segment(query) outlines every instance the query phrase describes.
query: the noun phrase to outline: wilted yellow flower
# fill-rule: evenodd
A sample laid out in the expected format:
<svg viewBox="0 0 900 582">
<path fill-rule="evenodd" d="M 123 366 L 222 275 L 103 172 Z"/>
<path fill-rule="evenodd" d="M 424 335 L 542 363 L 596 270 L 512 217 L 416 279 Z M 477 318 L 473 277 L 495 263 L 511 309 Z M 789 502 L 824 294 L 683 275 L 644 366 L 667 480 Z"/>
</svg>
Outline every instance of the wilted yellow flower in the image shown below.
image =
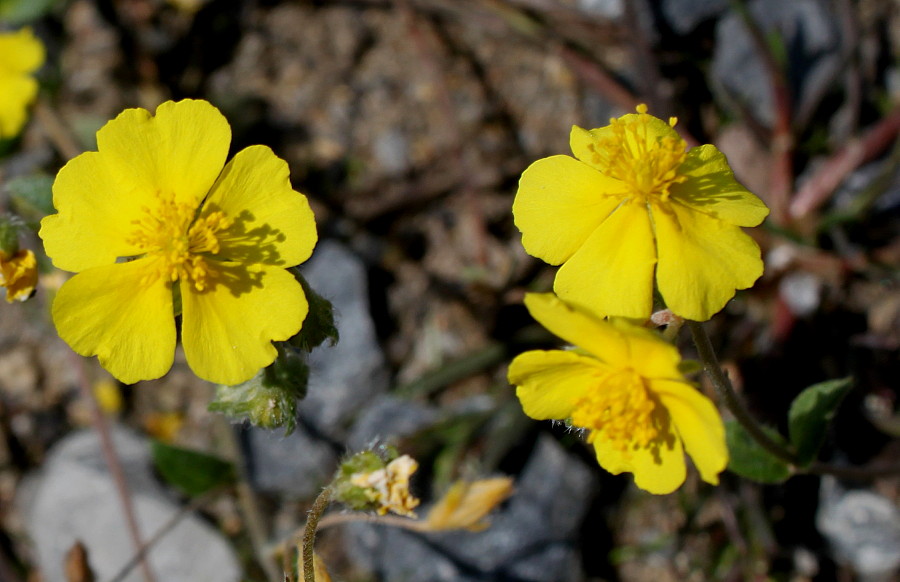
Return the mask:
<svg viewBox="0 0 900 582">
<path fill-rule="evenodd" d="M 6 139 L 18 135 L 27 120 L 27 108 L 34 100 L 38 92 L 38 82 L 30 75 L 43 65 L 45 56 L 44 48 L 40 41 L 34 36 L 30 28 L 25 28 L 16 32 L 0 33 L 0 139 Z"/>
<path fill-rule="evenodd" d="M 426 517 L 424 530 L 435 531 L 458 529 L 466 529 L 470 531 L 481 531 L 490 525 L 486 516 L 513 493 L 513 481 L 509 476 L 472 481 L 457 481 L 432 508 Z"/>
<path fill-rule="evenodd" d="M 231 385 L 246 381 L 278 355 L 272 342 L 287 340 L 298 332 L 309 308 L 301 286 L 287 269 L 308 259 L 317 240 L 314 217 L 305 196 L 291 189 L 287 164 L 265 146 L 246 147 L 225 166 L 230 140 L 230 126 L 218 110 L 206 101 L 189 100 L 160 104 L 155 116 L 142 109 L 128 109 L 97 133 L 98 151 L 81 154 L 62 167 L 53 185 L 53 201 L 58 213 L 43 219 L 40 234 L 56 267 L 77 273 L 58 290 L 51 312 L 60 336 L 80 355 L 98 355 L 101 365 L 123 383 L 162 377 L 173 363 L 176 340 L 176 315 L 181 315 L 180 334 L 188 364 L 197 375 L 212 382 Z"/>
<path fill-rule="evenodd" d="M 739 228 L 758 225 L 768 213 L 765 204 L 736 181 L 724 155 L 711 144 L 689 149 L 673 128 L 675 119 L 665 122 L 647 114 L 643 104 L 633 113 L 612 120 L 609 126 L 588 131 L 578 127 L 571 129 L 570 144 L 575 158 L 560 155 L 538 160 L 523 172 L 513 207 L 516 225 L 523 234 L 522 243 L 528 253 L 554 265 L 560 265 L 553 288 L 561 298 L 604 315 L 647 319 L 652 312 L 654 281 L 669 310 L 684 318 L 703 322 L 721 309 L 737 290 L 750 287 L 764 270 L 758 245 Z"/>
<path fill-rule="evenodd" d="M 573 426 L 589 430 L 588 441 L 593 445 L 599 464 L 610 473 L 632 472 L 638 487 L 657 494 L 673 492 L 686 478 L 685 451 L 690 455 L 703 480 L 715 485 L 728 460 L 723 423 L 713 403 L 687 382 L 679 368 L 681 359 L 677 349 L 649 330 L 618 320 L 607 322 L 588 313 L 568 306 L 551 294 L 528 294 L 524 300 L 532 316 L 553 333 L 576 346 L 573 350 L 531 351 L 518 355 L 510 365 L 508 376 L 527 415 L 536 419 L 569 419 Z"/>
<path fill-rule="evenodd" d="M 36 258 L 32 250 L 22 249 L 10 256 L 0 249 L 0 287 L 6 287 L 6 301 L 11 303 L 16 300 L 25 301 L 30 297 L 38 281 L 38 272 Z"/>
<path fill-rule="evenodd" d="M 418 468 L 418 463 L 408 455 L 402 455 L 388 463 L 384 468 L 364 473 L 358 473 L 350 477 L 351 484 L 362 489 L 367 497 L 375 504 L 377 513 L 383 515 L 390 511 L 400 515 L 415 517 L 413 510 L 421 502 L 409 492 L 409 481 L 411 476 Z"/>
</svg>

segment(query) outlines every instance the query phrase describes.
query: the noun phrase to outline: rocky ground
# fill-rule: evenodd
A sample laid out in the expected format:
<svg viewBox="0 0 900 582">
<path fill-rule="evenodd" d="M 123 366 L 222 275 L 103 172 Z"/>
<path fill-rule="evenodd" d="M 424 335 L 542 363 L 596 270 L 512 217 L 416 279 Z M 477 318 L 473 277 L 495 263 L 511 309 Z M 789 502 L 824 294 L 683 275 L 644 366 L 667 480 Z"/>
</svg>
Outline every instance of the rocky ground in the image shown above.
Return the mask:
<svg viewBox="0 0 900 582">
<path fill-rule="evenodd" d="M 253 530 L 259 525 L 269 541 L 280 540 L 302 525 L 306 509 L 347 451 L 390 441 L 423 463 L 414 486 L 427 505 L 456 478 L 508 474 L 516 479 L 516 491 L 485 532 L 424 535 L 372 524 L 339 525 L 324 532 L 319 546 L 335 580 L 440 581 L 889 580 L 900 565 L 897 475 L 855 480 L 808 475 L 765 486 L 727 474 L 715 489 L 692 477 L 677 494 L 655 498 L 600 470 L 581 437 L 562 426 L 526 418 L 505 378 L 506 362 L 525 348 L 551 345 L 520 305 L 525 290 L 550 290 L 554 269 L 524 254 L 510 211 L 518 177 L 531 161 L 567 152 L 570 126 L 599 127 L 643 101 L 660 117 L 673 116 L 698 143 L 715 143 L 727 154 L 739 179 L 773 207 L 773 217 L 754 234 L 763 249 L 767 272 L 755 288 L 743 293 L 709 324 L 720 357 L 756 415 L 782 430 L 792 397 L 810 383 L 848 375 L 855 379 L 822 452 L 826 460 L 860 466 L 897 462 L 900 326 L 900 171 L 898 167 L 900 8 L 891 0 L 656 0 L 333 0 L 71 0 L 55 2 L 30 24 L 48 48 L 40 101 L 23 136 L 0 159 L 0 205 L 21 212 L 22 185 L 40 189 L 71 156 L 94 147 L 94 132 L 125 108 L 189 97 L 209 99 L 223 111 L 234 129 L 233 151 L 262 142 L 290 163 L 294 187 L 310 197 L 319 227 L 320 243 L 304 271 L 313 287 L 335 304 L 341 342 L 312 352 L 309 394 L 300 406 L 299 427 L 291 436 L 229 423 L 206 409 L 214 387 L 193 377 L 182 360 L 161 380 L 119 388 L 124 402 L 111 413 L 115 441 L 146 539 L 178 517 L 149 555 L 157 580 L 266 580 Z M 48 317 L 48 299 L 62 275 L 50 273 L 28 303 L 0 306 L 0 581 L 75 580 L 63 572 L 64 554 L 80 539 L 97 580 L 146 580 L 139 567 L 115 579 L 133 554 L 119 502 L 79 386 L 107 379 L 95 361 L 79 361 L 58 338 Z M 256 502 L 255 523 L 240 495 L 231 490 L 191 505 L 152 471 L 147 443 L 151 437 L 239 461 Z M 766 53 L 784 74 L 770 74 Z"/>
</svg>

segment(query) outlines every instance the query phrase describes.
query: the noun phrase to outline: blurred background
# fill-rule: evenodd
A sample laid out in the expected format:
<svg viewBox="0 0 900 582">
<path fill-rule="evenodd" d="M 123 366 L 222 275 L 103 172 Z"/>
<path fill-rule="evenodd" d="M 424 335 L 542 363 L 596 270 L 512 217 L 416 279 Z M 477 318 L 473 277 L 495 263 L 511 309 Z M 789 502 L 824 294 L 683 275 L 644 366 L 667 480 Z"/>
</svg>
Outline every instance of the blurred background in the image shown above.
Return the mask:
<svg viewBox="0 0 900 582">
<path fill-rule="evenodd" d="M 738 178 L 773 209 L 768 221 L 752 233 L 763 248 L 767 274 L 707 324 L 721 360 L 757 417 L 784 432 L 789 403 L 813 382 L 849 376 L 855 379 L 823 447 L 823 460 L 863 467 L 898 462 L 900 350 L 900 67 L 900 5 L 894 0 L 168 0 L 0 0 L 0 28 L 30 27 L 46 46 L 40 96 L 22 136 L 1 144 L 0 205 L 34 223 L 40 219 L 55 172 L 71 157 L 95 147 L 94 132 L 126 107 L 154 108 L 167 99 L 205 98 L 220 108 L 233 127 L 232 154 L 250 144 L 266 144 L 290 164 L 294 188 L 310 197 L 321 239 L 304 272 L 315 289 L 335 304 L 341 342 L 312 352 L 310 387 L 293 435 L 230 423 L 206 409 L 215 387 L 193 377 L 181 357 L 166 378 L 131 386 L 117 385 L 93 360 L 81 362 L 57 337 L 48 316 L 49 299 L 64 277 L 48 268 L 28 303 L 0 305 L 0 581 L 88 580 L 70 551 L 79 540 L 96 580 L 271 580 L 275 543 L 302 526 L 307 508 L 347 451 L 387 442 L 421 461 L 413 486 L 426 505 L 458 479 L 510 474 L 517 489 L 482 533 L 424 534 L 364 523 L 337 525 L 322 532 L 318 548 L 335 581 L 461 581 L 892 580 L 900 563 L 900 481 L 895 474 L 806 475 L 762 485 L 725 473 L 719 488 L 703 484 L 693 473 L 679 492 L 658 498 L 635 489 L 628 475 L 613 477 L 600 469 L 581 435 L 561 425 L 527 419 L 505 378 L 506 362 L 523 349 L 556 345 L 520 305 L 525 291 L 550 291 L 555 269 L 524 254 L 510 211 L 520 173 L 537 158 L 567 153 L 570 126 L 597 127 L 645 102 L 657 117 L 678 116 L 678 128 L 691 144 L 714 143 L 726 154 Z M 237 466 L 240 485 L 197 497 L 171 487 L 150 460 L 150 439 L 226 458 Z M 134 555 L 114 480 L 106 467 L 90 404 L 78 386 L 91 388 L 108 419 L 145 541 L 162 531 L 148 555 L 149 569 L 123 568 Z M 686 358 L 696 356 L 685 333 L 679 341 Z M 39 250 L 36 236 L 22 245 Z"/>
</svg>

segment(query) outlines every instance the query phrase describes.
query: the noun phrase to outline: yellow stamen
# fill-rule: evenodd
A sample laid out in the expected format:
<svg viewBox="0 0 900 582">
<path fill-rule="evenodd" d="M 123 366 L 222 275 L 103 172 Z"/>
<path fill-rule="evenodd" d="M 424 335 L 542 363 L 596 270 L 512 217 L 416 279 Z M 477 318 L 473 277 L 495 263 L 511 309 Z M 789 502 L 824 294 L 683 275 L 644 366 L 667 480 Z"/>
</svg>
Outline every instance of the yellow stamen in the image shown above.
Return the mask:
<svg viewBox="0 0 900 582">
<path fill-rule="evenodd" d="M 174 196 L 157 193 L 158 203 L 154 208 L 143 207 L 144 215 L 141 219 L 132 221 L 136 228 L 127 240 L 129 244 L 135 245 L 143 254 L 158 257 L 157 268 L 146 278 L 145 284 L 163 277 L 172 282 L 183 280 L 199 291 L 205 290 L 216 273 L 207 265 L 207 259 L 220 252 L 219 235 L 233 223 L 222 211 L 215 211 L 195 218 L 196 208 L 192 205 L 174 201 Z"/>
<path fill-rule="evenodd" d="M 571 419 L 573 425 L 592 430 L 587 441 L 592 442 L 598 438 L 609 441 L 614 448 L 622 452 L 627 457 L 630 450 L 645 447 L 660 435 L 654 415 L 657 406 L 654 398 L 646 387 L 642 378 L 634 371 L 625 369 L 610 374 L 601 379 L 598 386 L 577 402 Z"/>
<path fill-rule="evenodd" d="M 686 143 L 679 137 L 655 137 L 648 132 L 649 126 L 655 118 L 647 114 L 647 105 L 637 105 L 637 114 L 611 120 L 608 132 L 588 147 L 594 152 L 592 161 L 607 175 L 621 181 L 626 185 L 628 198 L 645 204 L 653 199 L 665 202 L 669 198 L 671 185 L 686 181 L 686 176 L 679 175 L 678 170 L 686 156 Z M 668 120 L 671 127 L 678 121 L 673 117 Z"/>
</svg>

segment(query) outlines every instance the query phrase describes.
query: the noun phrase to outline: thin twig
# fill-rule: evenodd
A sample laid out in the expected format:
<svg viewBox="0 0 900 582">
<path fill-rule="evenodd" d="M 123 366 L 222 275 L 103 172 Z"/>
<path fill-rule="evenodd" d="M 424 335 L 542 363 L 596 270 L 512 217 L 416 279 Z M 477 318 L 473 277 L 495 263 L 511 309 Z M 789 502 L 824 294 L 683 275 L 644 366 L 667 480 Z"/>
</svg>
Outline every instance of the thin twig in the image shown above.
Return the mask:
<svg viewBox="0 0 900 582">
<path fill-rule="evenodd" d="M 224 456 L 234 464 L 237 478 L 236 489 L 238 501 L 254 553 L 269 582 L 283 582 L 283 577 L 276 562 L 267 554 L 267 533 L 257 499 L 247 476 L 243 458 L 231 424 L 222 415 L 216 415 L 215 428 L 219 434 Z"/>
<path fill-rule="evenodd" d="M 315 582 L 314 543 L 319 521 L 328 505 L 330 501 L 332 491 L 330 487 L 325 487 L 316 499 L 313 505 L 308 512 L 307 519 L 302 538 L 302 558 L 304 582 Z"/>
<path fill-rule="evenodd" d="M 139 560 L 143 577 L 146 582 L 155 582 L 155 578 L 147 560 L 141 551 L 144 546 L 127 482 L 110 432 L 109 425 L 91 389 L 83 361 L 80 356 L 69 350 L 69 355 L 78 376 L 78 386 L 91 411 L 93 425 L 99 436 L 102 454 L 112 477 L 121 504 L 129 535 L 132 541 L 136 553 L 140 554 Z"/>
<path fill-rule="evenodd" d="M 404 517 L 389 515 L 374 515 L 363 513 L 332 513 L 323 517 L 319 523 L 318 529 L 324 529 L 336 525 L 347 523 L 359 522 L 396 527 L 409 530 L 422 532 L 428 530 L 427 521 L 421 520 L 417 520 Z"/>
<path fill-rule="evenodd" d="M 793 160 L 794 138 L 792 130 L 792 100 L 784 71 L 768 45 L 765 34 L 750 12 L 744 0 L 732 0 L 732 5 L 743 20 L 768 75 L 772 92 L 775 118 L 772 130 L 770 148 L 773 159 L 772 163 L 769 199 L 772 211 L 772 220 L 779 226 L 784 226 L 788 218 L 788 207 L 793 186 Z"/>
<path fill-rule="evenodd" d="M 131 560 L 122 567 L 108 582 L 121 582 L 130 572 L 158 542 L 186 517 L 201 507 L 211 499 L 227 488 L 219 487 L 203 494 L 195 498 L 185 505 L 177 512 L 144 543 L 142 548 L 133 556 Z"/>
<path fill-rule="evenodd" d="M 82 153 L 84 149 L 78 142 L 64 122 L 60 118 L 55 109 L 42 98 L 38 100 L 34 108 L 34 115 L 41 126 L 45 134 L 60 154 L 66 159 L 71 159 Z"/>
<path fill-rule="evenodd" d="M 852 140 L 833 155 L 811 176 L 797 192 L 789 207 L 791 218 L 801 219 L 825 203 L 847 176 L 861 165 L 875 157 L 896 140 L 900 127 L 900 106 L 896 108 L 858 139 Z"/>
<path fill-rule="evenodd" d="M 795 465 L 796 457 L 789 451 L 769 437 L 749 412 L 735 391 L 728 377 L 722 370 L 707 334 L 701 323 L 693 321 L 687 321 L 692 337 L 705 370 L 725 405 L 755 441 L 777 458 L 782 460 L 791 465 Z"/>
</svg>

